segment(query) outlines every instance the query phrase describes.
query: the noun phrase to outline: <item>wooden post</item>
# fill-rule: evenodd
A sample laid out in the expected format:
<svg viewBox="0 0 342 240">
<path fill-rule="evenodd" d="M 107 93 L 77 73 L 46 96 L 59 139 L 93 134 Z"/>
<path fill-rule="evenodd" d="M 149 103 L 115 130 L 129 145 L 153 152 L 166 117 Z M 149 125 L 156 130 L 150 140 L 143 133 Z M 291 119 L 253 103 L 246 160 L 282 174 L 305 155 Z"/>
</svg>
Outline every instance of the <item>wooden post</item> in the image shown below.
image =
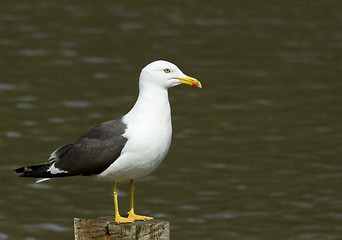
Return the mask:
<svg viewBox="0 0 342 240">
<path fill-rule="evenodd" d="M 133 223 L 127 223 L 119 224 L 114 221 L 114 217 L 110 216 L 111 217 L 102 217 L 94 219 L 88 219 L 74 218 L 74 222 L 75 240 L 86 240 L 90 239 L 99 240 L 114 240 L 118 239 L 123 240 L 129 240 L 133 239 L 140 240 L 150 240 L 154 239 L 163 240 L 170 240 L 170 235 L 169 222 L 161 220 L 137 221 Z"/>
</svg>

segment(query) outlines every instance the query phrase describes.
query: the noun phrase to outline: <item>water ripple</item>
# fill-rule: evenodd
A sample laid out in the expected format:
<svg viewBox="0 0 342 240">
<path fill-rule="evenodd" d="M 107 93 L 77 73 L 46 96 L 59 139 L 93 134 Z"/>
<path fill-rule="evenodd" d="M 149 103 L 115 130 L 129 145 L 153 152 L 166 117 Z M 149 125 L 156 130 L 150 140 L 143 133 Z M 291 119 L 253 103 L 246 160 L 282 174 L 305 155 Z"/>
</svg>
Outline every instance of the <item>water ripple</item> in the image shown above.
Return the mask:
<svg viewBox="0 0 342 240">
<path fill-rule="evenodd" d="M 70 231 L 71 228 L 67 227 L 64 227 L 54 223 L 43 223 L 39 224 L 29 224 L 25 226 L 26 228 L 35 229 L 50 230 L 59 232 Z"/>
<path fill-rule="evenodd" d="M 60 51 L 61 55 L 65 57 L 73 57 L 77 55 L 77 52 L 74 50 L 67 49 L 63 49 L 61 50 Z"/>
<path fill-rule="evenodd" d="M 185 220 L 189 223 L 197 223 L 197 224 L 201 223 L 205 223 L 206 221 L 204 219 L 198 218 L 188 218 Z"/>
<path fill-rule="evenodd" d="M 95 78 L 100 79 L 106 79 L 110 77 L 110 74 L 102 72 L 96 72 L 94 75 Z"/>
<path fill-rule="evenodd" d="M 33 32 L 37 31 L 37 27 L 35 26 L 26 25 L 22 25 L 18 27 L 18 30 L 24 32 Z"/>
<path fill-rule="evenodd" d="M 74 108 L 85 108 L 89 106 L 89 102 L 80 100 L 71 100 L 73 101 L 68 101 L 64 102 L 64 106 Z"/>
<path fill-rule="evenodd" d="M 52 123 L 63 123 L 66 121 L 64 120 L 66 119 L 57 117 L 53 117 L 49 119 L 49 122 Z"/>
<path fill-rule="evenodd" d="M 182 205 L 181 204 L 180 209 L 184 210 L 188 210 L 193 211 L 201 209 L 197 206 L 191 205 Z"/>
<path fill-rule="evenodd" d="M 72 47 L 76 47 L 77 44 L 73 41 L 59 41 L 58 44 L 60 47 L 70 48 Z"/>
<path fill-rule="evenodd" d="M 89 63 L 105 63 L 110 61 L 106 58 L 98 56 L 89 56 L 91 57 L 86 57 L 84 60 L 84 62 Z"/>
<path fill-rule="evenodd" d="M 47 51 L 43 49 L 23 49 L 19 51 L 22 55 L 29 56 L 43 56 L 47 55 Z"/>
<path fill-rule="evenodd" d="M 98 113 L 94 112 L 95 113 L 89 113 L 88 117 L 89 115 L 89 118 L 98 119 L 102 118 L 103 116 L 103 114 L 102 113 Z"/>
<path fill-rule="evenodd" d="M 127 23 L 122 23 L 120 26 L 121 29 L 124 30 L 137 30 L 145 28 L 145 25 L 141 23 L 137 22 L 129 22 L 131 23 L 125 22 Z"/>
<path fill-rule="evenodd" d="M 38 183 L 40 184 L 34 183 L 29 183 L 28 186 L 29 188 L 36 189 L 45 189 L 43 190 L 47 189 L 51 189 L 52 188 L 51 185 L 44 183 Z"/>
<path fill-rule="evenodd" d="M 34 121 L 30 120 L 24 120 L 26 121 L 22 121 L 21 124 L 23 126 L 35 126 L 38 124 Z"/>
<path fill-rule="evenodd" d="M 0 240 L 8 239 L 8 235 L 4 234 L 5 233 L 0 233 Z"/>
<path fill-rule="evenodd" d="M 22 136 L 23 135 L 19 132 L 13 131 L 8 131 L 4 134 L 9 138 L 18 138 Z"/>
<path fill-rule="evenodd" d="M 216 103 L 212 105 L 213 108 L 219 110 L 239 110 L 246 109 L 246 105 L 240 104 L 230 104 Z"/>
<path fill-rule="evenodd" d="M 205 218 L 214 219 L 230 219 L 234 218 L 239 217 L 264 216 L 269 216 L 270 214 L 269 212 L 257 211 L 256 212 L 232 213 L 227 211 L 224 211 L 220 212 L 211 214 L 207 214 L 204 216 Z"/>
<path fill-rule="evenodd" d="M 11 39 L 0 39 L 0 45 L 9 46 L 17 46 L 19 45 L 18 41 Z"/>
<path fill-rule="evenodd" d="M 11 84 L 4 83 L 0 83 L 0 90 L 10 90 L 14 89 L 14 86 Z"/>
<path fill-rule="evenodd" d="M 16 106 L 16 108 L 21 109 L 34 109 L 35 107 L 35 105 L 30 103 L 17 103 Z"/>
</svg>

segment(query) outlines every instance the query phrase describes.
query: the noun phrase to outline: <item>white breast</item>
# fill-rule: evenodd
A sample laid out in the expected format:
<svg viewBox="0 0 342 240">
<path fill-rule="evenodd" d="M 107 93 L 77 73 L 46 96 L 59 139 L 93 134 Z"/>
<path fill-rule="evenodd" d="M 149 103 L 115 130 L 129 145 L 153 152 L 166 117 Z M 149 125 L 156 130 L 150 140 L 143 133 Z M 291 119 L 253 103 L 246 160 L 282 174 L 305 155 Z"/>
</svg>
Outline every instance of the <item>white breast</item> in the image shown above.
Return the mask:
<svg viewBox="0 0 342 240">
<path fill-rule="evenodd" d="M 133 179 L 145 176 L 149 174 L 157 168 L 165 157 L 170 147 L 172 131 L 170 108 L 168 100 L 167 91 L 165 91 L 167 95 L 162 98 L 159 97 L 157 102 L 152 99 L 141 99 L 140 94 L 137 102 L 130 112 L 123 117 L 123 122 L 127 125 L 127 129 L 123 136 L 128 139 L 120 157 L 103 172 L 98 176 L 106 180 L 113 180 L 117 181 Z M 151 94 L 148 96 L 156 96 Z"/>
</svg>

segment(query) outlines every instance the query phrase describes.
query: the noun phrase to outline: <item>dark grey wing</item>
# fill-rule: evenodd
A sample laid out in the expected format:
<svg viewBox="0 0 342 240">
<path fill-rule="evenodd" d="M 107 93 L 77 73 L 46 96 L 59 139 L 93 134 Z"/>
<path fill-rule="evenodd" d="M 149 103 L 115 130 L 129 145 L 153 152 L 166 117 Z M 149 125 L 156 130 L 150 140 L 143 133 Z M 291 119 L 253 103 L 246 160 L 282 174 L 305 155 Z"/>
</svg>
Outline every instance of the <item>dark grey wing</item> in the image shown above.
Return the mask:
<svg viewBox="0 0 342 240">
<path fill-rule="evenodd" d="M 117 119 L 99 124 L 81 136 L 76 142 L 64 145 L 55 151 L 53 155 L 55 158 L 55 167 L 66 172 L 71 175 L 83 175 L 87 176 L 95 174 L 99 174 L 109 167 L 120 155 L 123 148 L 127 141 L 127 139 L 121 135 L 123 135 L 127 126 L 121 119 Z"/>
<path fill-rule="evenodd" d="M 78 140 L 82 139 L 83 138 L 95 139 L 104 140 L 119 137 L 124 133 L 127 127 L 127 125 L 123 122 L 121 118 L 119 119 L 113 120 L 102 123 L 94 127 L 87 132 L 82 135 Z"/>
</svg>

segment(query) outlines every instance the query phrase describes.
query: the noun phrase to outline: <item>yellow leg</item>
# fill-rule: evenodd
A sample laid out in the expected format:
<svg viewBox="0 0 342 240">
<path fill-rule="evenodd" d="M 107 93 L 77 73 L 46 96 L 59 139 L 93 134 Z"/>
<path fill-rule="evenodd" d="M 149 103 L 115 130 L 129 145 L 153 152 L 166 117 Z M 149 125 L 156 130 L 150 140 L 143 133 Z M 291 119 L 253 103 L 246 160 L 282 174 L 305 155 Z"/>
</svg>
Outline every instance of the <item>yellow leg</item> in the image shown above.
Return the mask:
<svg viewBox="0 0 342 240">
<path fill-rule="evenodd" d="M 112 189 L 113 193 L 114 200 L 115 216 L 115 222 L 120 223 L 129 223 L 133 222 L 133 220 L 128 218 L 121 217 L 119 213 L 118 204 L 118 190 L 116 186 L 116 182 L 114 180 Z"/>
<path fill-rule="evenodd" d="M 140 221 L 152 220 L 153 218 L 154 217 L 143 216 L 135 214 L 134 209 L 134 180 L 132 179 L 131 178 L 129 187 L 130 197 L 130 211 L 128 213 L 128 218 L 132 220 L 138 220 L 136 221 L 142 220 Z"/>
</svg>

